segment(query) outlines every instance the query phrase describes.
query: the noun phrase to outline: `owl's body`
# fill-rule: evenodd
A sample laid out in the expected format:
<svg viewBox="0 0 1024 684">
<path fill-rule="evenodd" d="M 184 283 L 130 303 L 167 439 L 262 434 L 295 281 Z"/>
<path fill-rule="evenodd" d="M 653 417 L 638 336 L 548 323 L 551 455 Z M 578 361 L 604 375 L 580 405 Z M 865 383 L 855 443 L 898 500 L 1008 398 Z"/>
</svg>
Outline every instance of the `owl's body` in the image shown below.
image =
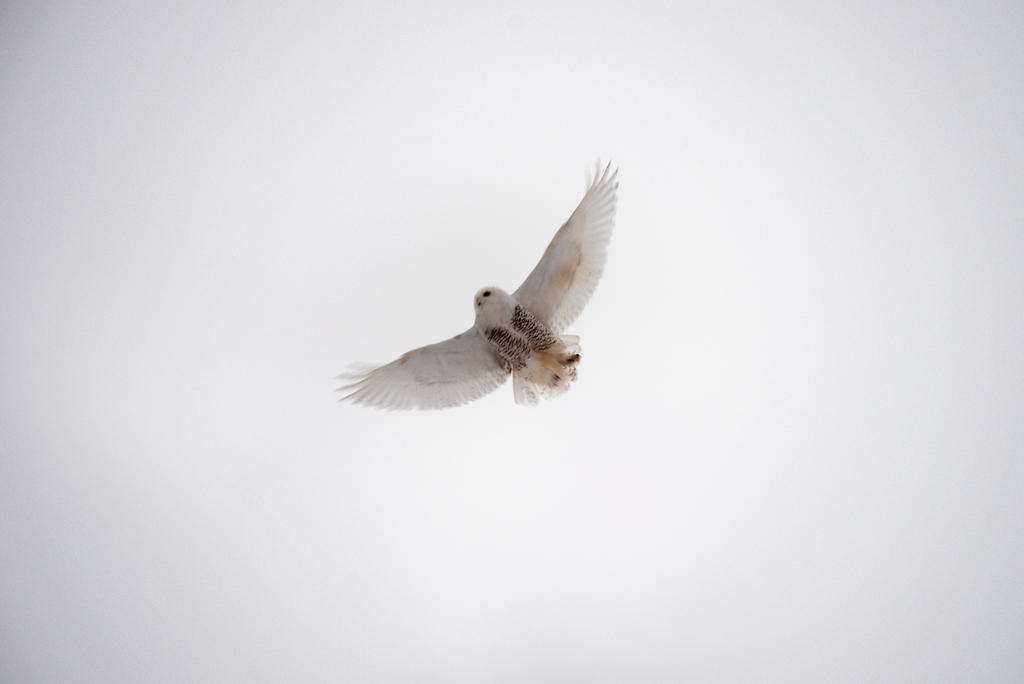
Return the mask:
<svg viewBox="0 0 1024 684">
<path fill-rule="evenodd" d="M 476 296 L 477 319 L 474 327 L 484 338 L 512 375 L 516 401 L 522 404 L 535 403 L 540 396 L 551 396 L 567 391 L 571 382 L 577 379 L 576 364 L 580 361 L 579 338 L 573 335 L 558 337 L 548 327 L 505 292 L 495 287 L 482 289 Z"/>
<path fill-rule="evenodd" d="M 496 287 L 482 288 L 474 297 L 476 319 L 472 328 L 450 339 L 407 352 L 396 361 L 349 377 L 356 381 L 340 389 L 352 390 L 345 399 L 384 408 L 443 408 L 465 403 L 491 392 L 512 375 L 516 403 L 534 405 L 540 398 L 562 395 L 577 378 L 580 358 L 579 337 L 561 333 L 580 313 L 593 292 L 602 273 L 615 212 L 617 181 L 609 166 L 595 176 L 579 206 L 553 238 L 540 261 L 520 287 L 511 295 Z"/>
</svg>

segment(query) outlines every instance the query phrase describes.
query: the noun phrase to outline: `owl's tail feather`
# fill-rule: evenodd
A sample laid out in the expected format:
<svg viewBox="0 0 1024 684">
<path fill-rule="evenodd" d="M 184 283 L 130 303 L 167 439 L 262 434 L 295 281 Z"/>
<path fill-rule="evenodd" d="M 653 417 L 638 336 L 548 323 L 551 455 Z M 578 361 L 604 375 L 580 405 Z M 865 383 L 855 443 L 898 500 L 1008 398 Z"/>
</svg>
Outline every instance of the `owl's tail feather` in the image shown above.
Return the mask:
<svg viewBox="0 0 1024 684">
<path fill-rule="evenodd" d="M 577 365 L 581 359 L 580 352 L 579 337 L 574 335 L 565 335 L 554 345 L 543 351 L 533 353 L 528 359 L 525 367 L 513 372 L 513 385 L 516 404 L 531 405 L 538 403 L 541 398 L 553 398 L 567 392 L 569 387 L 577 378 Z"/>
</svg>

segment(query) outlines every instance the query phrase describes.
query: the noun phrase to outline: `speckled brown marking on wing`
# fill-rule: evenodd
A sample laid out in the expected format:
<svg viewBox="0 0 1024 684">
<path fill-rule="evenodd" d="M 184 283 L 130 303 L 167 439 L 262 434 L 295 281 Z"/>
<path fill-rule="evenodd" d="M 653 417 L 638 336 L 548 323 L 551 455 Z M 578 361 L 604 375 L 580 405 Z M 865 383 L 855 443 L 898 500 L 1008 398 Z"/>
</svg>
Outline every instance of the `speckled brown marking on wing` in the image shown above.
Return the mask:
<svg viewBox="0 0 1024 684">
<path fill-rule="evenodd" d="M 505 363 L 513 370 L 520 370 L 525 367 L 531 352 L 530 344 L 524 337 L 517 335 L 502 327 L 495 327 L 485 330 L 485 337 Z"/>
<path fill-rule="evenodd" d="M 511 322 L 513 328 L 524 336 L 531 349 L 535 351 L 543 351 L 554 345 L 558 340 L 554 334 L 523 307 L 516 305 Z"/>
</svg>

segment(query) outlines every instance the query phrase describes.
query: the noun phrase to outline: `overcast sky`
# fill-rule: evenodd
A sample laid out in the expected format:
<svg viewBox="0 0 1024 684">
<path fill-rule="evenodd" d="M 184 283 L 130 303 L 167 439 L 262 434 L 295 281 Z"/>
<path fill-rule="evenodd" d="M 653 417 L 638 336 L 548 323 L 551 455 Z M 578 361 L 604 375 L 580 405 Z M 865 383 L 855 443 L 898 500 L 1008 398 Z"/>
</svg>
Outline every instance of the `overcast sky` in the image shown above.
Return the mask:
<svg viewBox="0 0 1024 684">
<path fill-rule="evenodd" d="M 0 680 L 12 682 L 717 682 L 1014 681 L 1024 670 L 1024 191 L 1024 6 L 1016 2 L 748 2 L 702 3 L 281 3 L 7 3 L 0 16 Z M 585 172 L 599 156 L 620 166 L 619 208 L 605 276 L 581 318 L 567 331 L 582 337 L 581 377 L 566 396 L 532 409 L 515 406 L 510 385 L 467 407 L 439 412 L 380 412 L 336 402 L 334 376 L 354 361 L 381 362 L 468 328 L 478 287 L 516 288 L 583 194 Z"/>
</svg>

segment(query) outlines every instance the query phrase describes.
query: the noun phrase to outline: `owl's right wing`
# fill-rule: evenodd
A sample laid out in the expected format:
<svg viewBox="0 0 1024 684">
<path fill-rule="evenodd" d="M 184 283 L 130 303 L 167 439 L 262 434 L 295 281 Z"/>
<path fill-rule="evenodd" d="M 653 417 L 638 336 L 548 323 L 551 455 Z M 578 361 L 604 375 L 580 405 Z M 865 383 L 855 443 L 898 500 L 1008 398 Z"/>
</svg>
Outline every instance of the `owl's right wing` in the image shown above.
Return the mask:
<svg viewBox="0 0 1024 684">
<path fill-rule="evenodd" d="M 393 362 L 361 373 L 345 376 L 354 382 L 338 389 L 351 392 L 342 398 L 355 403 L 390 409 L 440 409 L 464 404 L 486 395 L 504 383 L 508 375 L 506 367 L 475 328 L 470 329 L 447 340 L 409 351 Z"/>
<path fill-rule="evenodd" d="M 512 297 L 540 319 L 556 333 L 560 333 L 577 318 L 595 290 L 603 271 L 615 213 L 618 183 L 616 171 L 608 164 L 602 173 L 599 165 L 593 180 L 577 208 L 552 239 L 542 257 L 533 270 Z"/>
</svg>

